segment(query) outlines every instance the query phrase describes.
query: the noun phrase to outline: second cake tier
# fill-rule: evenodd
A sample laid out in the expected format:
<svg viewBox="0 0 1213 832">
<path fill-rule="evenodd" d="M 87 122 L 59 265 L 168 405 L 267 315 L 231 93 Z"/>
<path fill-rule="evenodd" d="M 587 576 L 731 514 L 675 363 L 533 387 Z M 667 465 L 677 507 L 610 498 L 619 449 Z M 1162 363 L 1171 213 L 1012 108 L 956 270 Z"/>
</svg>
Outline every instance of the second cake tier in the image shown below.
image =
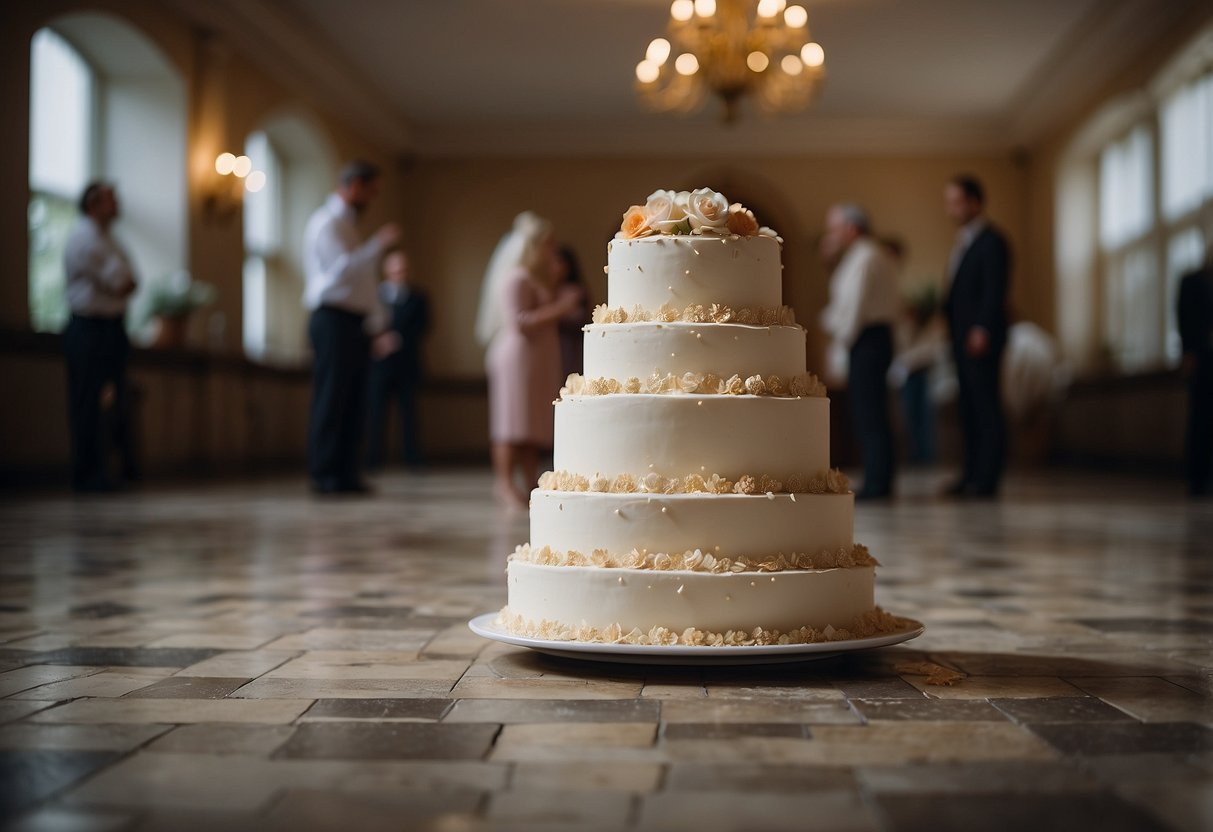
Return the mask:
<svg viewBox="0 0 1213 832">
<path fill-rule="evenodd" d="M 706 494 L 617 494 L 535 490 L 530 497 L 531 546 L 588 554 L 600 549 L 616 555 L 632 551 L 679 554 L 697 549 L 719 556 L 742 556 L 756 560 L 779 555 L 810 554 L 847 548 L 852 545 L 853 494 L 776 494 L 772 495 Z"/>
<path fill-rule="evenodd" d="M 569 396 L 555 403 L 554 469 L 584 476 L 629 474 L 639 478 L 650 474 L 680 478 L 693 474 L 718 475 L 732 479 L 742 475 L 767 476 L 780 480 L 813 475 L 829 467 L 829 401 L 826 397 L 780 398 L 744 395 L 654 394 L 622 394 L 601 396 Z"/>
<path fill-rule="evenodd" d="M 752 326 L 735 324 L 642 322 L 638 323 L 587 325 L 585 329 L 585 376 L 611 378 L 622 381 L 632 377 L 643 379 L 651 374 L 711 373 L 726 378 L 735 374 L 741 377 L 779 375 L 786 379 L 806 372 L 805 331 L 799 326 Z"/>
</svg>

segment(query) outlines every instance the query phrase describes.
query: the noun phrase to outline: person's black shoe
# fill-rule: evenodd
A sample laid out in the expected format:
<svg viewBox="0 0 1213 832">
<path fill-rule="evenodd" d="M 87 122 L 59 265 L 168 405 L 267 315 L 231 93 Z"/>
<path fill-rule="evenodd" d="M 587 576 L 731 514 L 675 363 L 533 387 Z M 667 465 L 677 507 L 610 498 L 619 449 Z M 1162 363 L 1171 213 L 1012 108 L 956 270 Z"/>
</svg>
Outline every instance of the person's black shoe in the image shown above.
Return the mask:
<svg viewBox="0 0 1213 832">
<path fill-rule="evenodd" d="M 81 482 L 75 483 L 73 487 L 77 493 L 86 494 L 95 494 L 114 493 L 119 490 L 117 485 L 111 480 L 105 477 L 100 476 Z"/>
<path fill-rule="evenodd" d="M 338 493 L 338 481 L 334 478 L 319 478 L 311 481 L 311 489 L 314 494 L 321 495 L 330 495 Z"/>
<path fill-rule="evenodd" d="M 967 497 L 972 492 L 972 488 L 971 484 L 963 480 L 959 480 L 944 488 L 939 494 L 944 497 L 960 498 Z"/>
<path fill-rule="evenodd" d="M 334 493 L 356 496 L 367 496 L 374 493 L 374 489 L 362 480 L 354 479 L 338 480 Z"/>
</svg>

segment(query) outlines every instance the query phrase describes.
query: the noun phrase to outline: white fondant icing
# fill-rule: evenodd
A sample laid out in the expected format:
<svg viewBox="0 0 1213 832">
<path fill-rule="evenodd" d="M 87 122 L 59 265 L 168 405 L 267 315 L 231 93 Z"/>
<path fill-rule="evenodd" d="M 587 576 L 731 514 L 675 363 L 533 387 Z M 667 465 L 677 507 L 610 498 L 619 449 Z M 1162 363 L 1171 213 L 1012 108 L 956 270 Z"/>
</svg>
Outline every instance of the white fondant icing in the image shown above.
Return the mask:
<svg viewBox="0 0 1213 832">
<path fill-rule="evenodd" d="M 554 468 L 581 475 L 630 473 L 638 477 L 654 472 L 668 478 L 700 472 L 732 477 L 747 473 L 761 473 L 779 479 L 829 468 L 829 401 L 825 398 L 790 399 L 754 396 L 685 395 L 677 396 L 637 394 L 613 396 L 569 396 L 555 404 Z"/>
<path fill-rule="evenodd" d="M 763 236 L 744 238 L 697 236 L 655 236 L 646 238 L 612 241 L 608 256 L 608 306 L 629 308 L 638 304 L 653 311 L 667 303 L 680 310 L 688 305 L 718 303 L 738 307 L 777 308 L 782 302 L 781 246 L 775 239 Z"/>
<path fill-rule="evenodd" d="M 785 631 L 803 627 L 842 626 L 874 608 L 874 571 L 872 567 L 791 571 L 768 575 L 751 573 L 709 574 L 685 571 L 658 572 L 650 570 L 576 568 L 532 564 L 511 560 L 507 568 L 510 612 L 527 618 L 603 628 L 619 623 L 625 632 L 635 627 L 645 631 L 658 626 L 678 631 L 691 627 L 714 632 L 760 628 Z"/>
<path fill-rule="evenodd" d="M 793 501 L 790 495 L 724 495 L 690 494 L 668 495 L 578 493 L 535 490 L 530 497 L 531 546 L 588 553 L 600 548 L 615 553 L 646 549 L 652 552 L 681 552 L 696 549 L 719 555 L 758 558 L 780 554 L 809 553 L 842 548 L 852 544 L 853 494 L 801 494 Z"/>
<path fill-rule="evenodd" d="M 785 379 L 806 372 L 805 331 L 799 326 L 781 326 L 765 327 L 730 324 L 650 323 L 588 325 L 585 329 L 584 376 L 613 378 L 623 381 L 631 377 L 643 379 L 653 373 L 680 375 L 687 372 L 712 373 L 726 379 L 734 373 L 744 378 L 754 375 L 779 375 Z"/>
</svg>

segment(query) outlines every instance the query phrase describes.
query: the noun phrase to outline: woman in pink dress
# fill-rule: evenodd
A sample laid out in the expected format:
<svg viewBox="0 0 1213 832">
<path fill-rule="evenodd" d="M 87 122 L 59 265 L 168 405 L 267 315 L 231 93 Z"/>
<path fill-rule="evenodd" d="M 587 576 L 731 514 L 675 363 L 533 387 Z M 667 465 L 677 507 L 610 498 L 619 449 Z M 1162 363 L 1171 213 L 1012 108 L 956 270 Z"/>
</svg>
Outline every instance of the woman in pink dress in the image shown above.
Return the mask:
<svg viewBox="0 0 1213 832">
<path fill-rule="evenodd" d="M 560 265 L 550 223 L 527 211 L 517 217 L 512 231 L 502 242 L 487 273 L 477 328 L 481 340 L 489 342 L 485 365 L 489 384 L 490 432 L 497 499 L 510 508 L 526 508 L 530 489 L 537 484 L 539 450 L 553 446 L 553 403 L 562 384 L 558 321 L 578 304 L 577 292 L 561 291 L 557 283 Z M 524 484 L 519 488 L 514 473 L 521 468 Z"/>
</svg>

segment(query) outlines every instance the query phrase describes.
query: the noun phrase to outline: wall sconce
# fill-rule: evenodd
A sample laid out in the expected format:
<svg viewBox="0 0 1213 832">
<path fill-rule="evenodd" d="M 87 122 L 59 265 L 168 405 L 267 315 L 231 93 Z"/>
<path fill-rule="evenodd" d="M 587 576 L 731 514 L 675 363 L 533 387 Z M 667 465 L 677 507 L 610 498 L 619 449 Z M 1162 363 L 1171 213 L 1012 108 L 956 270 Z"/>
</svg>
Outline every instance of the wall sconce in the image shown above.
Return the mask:
<svg viewBox="0 0 1213 832">
<path fill-rule="evenodd" d="M 224 152 L 217 156 L 214 165 L 216 176 L 204 198 L 204 210 L 209 219 L 227 221 L 242 205 L 244 192 L 257 192 L 263 189 L 267 181 L 266 172 L 253 169 L 251 161 L 248 156 Z"/>
</svg>

